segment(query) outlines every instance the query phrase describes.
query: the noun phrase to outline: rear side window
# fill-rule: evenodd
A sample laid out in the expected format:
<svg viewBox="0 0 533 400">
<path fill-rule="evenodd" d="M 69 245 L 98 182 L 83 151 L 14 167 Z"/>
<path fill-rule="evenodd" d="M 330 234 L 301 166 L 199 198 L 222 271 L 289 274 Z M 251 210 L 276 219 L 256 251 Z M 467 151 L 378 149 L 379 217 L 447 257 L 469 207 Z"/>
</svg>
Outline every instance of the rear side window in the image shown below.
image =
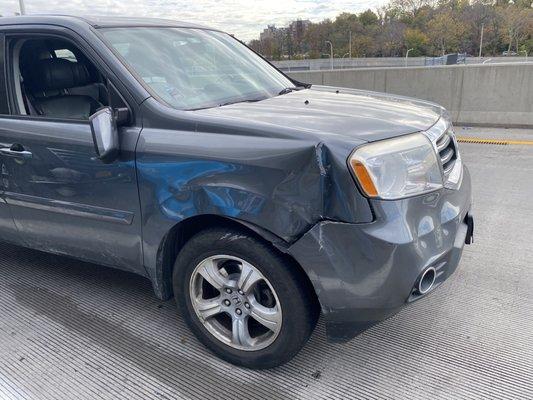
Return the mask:
<svg viewBox="0 0 533 400">
<path fill-rule="evenodd" d="M 61 59 L 65 59 L 72 62 L 76 62 L 78 61 L 73 52 L 68 49 L 55 49 L 54 52 L 55 57 Z"/>
</svg>

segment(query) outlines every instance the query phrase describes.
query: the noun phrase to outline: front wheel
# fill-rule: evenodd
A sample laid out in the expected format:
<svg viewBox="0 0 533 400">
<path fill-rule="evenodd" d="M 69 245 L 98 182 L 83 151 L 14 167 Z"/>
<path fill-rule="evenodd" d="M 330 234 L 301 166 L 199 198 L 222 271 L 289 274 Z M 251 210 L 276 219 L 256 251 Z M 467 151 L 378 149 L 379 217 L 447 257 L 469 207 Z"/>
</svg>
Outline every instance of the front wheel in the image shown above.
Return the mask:
<svg viewBox="0 0 533 400">
<path fill-rule="evenodd" d="M 301 349 L 308 339 L 316 322 L 317 311 L 315 302 L 306 280 L 297 269 L 266 244 L 252 236 L 231 230 L 212 229 L 199 233 L 187 242 L 176 260 L 173 277 L 174 290 L 178 304 L 190 328 L 203 343 L 220 357 L 234 364 L 252 368 L 271 368 L 287 362 Z"/>
</svg>

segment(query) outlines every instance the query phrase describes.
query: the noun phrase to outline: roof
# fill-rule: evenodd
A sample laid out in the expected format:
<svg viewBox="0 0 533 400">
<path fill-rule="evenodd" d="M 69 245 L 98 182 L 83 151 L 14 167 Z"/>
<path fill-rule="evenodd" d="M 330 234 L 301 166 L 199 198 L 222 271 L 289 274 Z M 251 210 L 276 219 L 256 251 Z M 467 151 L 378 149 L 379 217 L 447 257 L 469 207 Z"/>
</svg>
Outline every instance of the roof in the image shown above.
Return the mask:
<svg viewBox="0 0 533 400">
<path fill-rule="evenodd" d="M 129 17 L 105 16 L 84 16 L 62 15 L 29 14 L 29 15 L 6 17 L 0 18 L 0 25 L 40 24 L 53 24 L 65 26 L 79 25 L 82 24 L 89 25 L 95 28 L 124 27 L 181 27 L 205 29 L 212 29 L 207 27 L 191 23 L 166 19 Z"/>
</svg>

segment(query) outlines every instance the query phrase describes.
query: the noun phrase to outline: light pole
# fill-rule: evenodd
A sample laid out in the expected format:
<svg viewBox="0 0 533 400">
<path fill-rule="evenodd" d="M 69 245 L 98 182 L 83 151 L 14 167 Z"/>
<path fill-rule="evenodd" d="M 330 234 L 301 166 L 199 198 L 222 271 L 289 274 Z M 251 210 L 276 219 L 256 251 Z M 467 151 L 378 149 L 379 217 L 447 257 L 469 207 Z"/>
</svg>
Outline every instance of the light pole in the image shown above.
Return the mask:
<svg viewBox="0 0 533 400">
<path fill-rule="evenodd" d="M 484 23 L 482 23 L 481 30 L 480 43 L 479 54 L 479 58 L 481 58 L 482 54 L 483 41 L 484 31 Z"/>
<path fill-rule="evenodd" d="M 21 15 L 25 15 L 26 14 L 24 0 L 19 0 L 20 12 Z"/>
<path fill-rule="evenodd" d="M 349 57 L 351 60 L 352 56 L 352 32 L 350 29 L 349 36 Z"/>
<path fill-rule="evenodd" d="M 342 68 L 346 68 L 350 66 L 346 65 L 347 64 L 343 62 Z M 350 55 L 350 53 L 345 53 L 342 58 L 343 59 L 345 59 L 345 57 Z M 348 64 L 350 61 L 351 60 L 348 60 Z"/>
<path fill-rule="evenodd" d="M 333 70 L 333 46 L 331 41 L 325 41 L 325 43 L 330 45 L 330 69 Z"/>
<path fill-rule="evenodd" d="M 406 53 L 405 60 L 405 67 L 407 67 L 407 61 L 409 54 L 412 50 L 415 50 L 412 48 L 410 49 L 408 49 Z"/>
</svg>

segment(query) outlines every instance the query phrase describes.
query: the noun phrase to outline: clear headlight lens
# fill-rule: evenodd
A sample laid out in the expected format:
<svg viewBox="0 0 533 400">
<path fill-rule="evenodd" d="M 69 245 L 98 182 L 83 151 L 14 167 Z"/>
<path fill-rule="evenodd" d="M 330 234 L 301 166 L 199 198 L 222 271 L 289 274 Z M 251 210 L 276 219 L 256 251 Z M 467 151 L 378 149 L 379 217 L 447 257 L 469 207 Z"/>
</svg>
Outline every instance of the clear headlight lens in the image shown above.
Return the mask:
<svg viewBox="0 0 533 400">
<path fill-rule="evenodd" d="M 375 197 L 383 199 L 397 199 L 430 192 L 443 187 L 443 181 L 435 150 L 427 137 L 423 134 L 419 133 L 396 138 L 385 140 L 361 146 L 350 156 L 349 163 L 363 192 L 369 197 Z"/>
</svg>

